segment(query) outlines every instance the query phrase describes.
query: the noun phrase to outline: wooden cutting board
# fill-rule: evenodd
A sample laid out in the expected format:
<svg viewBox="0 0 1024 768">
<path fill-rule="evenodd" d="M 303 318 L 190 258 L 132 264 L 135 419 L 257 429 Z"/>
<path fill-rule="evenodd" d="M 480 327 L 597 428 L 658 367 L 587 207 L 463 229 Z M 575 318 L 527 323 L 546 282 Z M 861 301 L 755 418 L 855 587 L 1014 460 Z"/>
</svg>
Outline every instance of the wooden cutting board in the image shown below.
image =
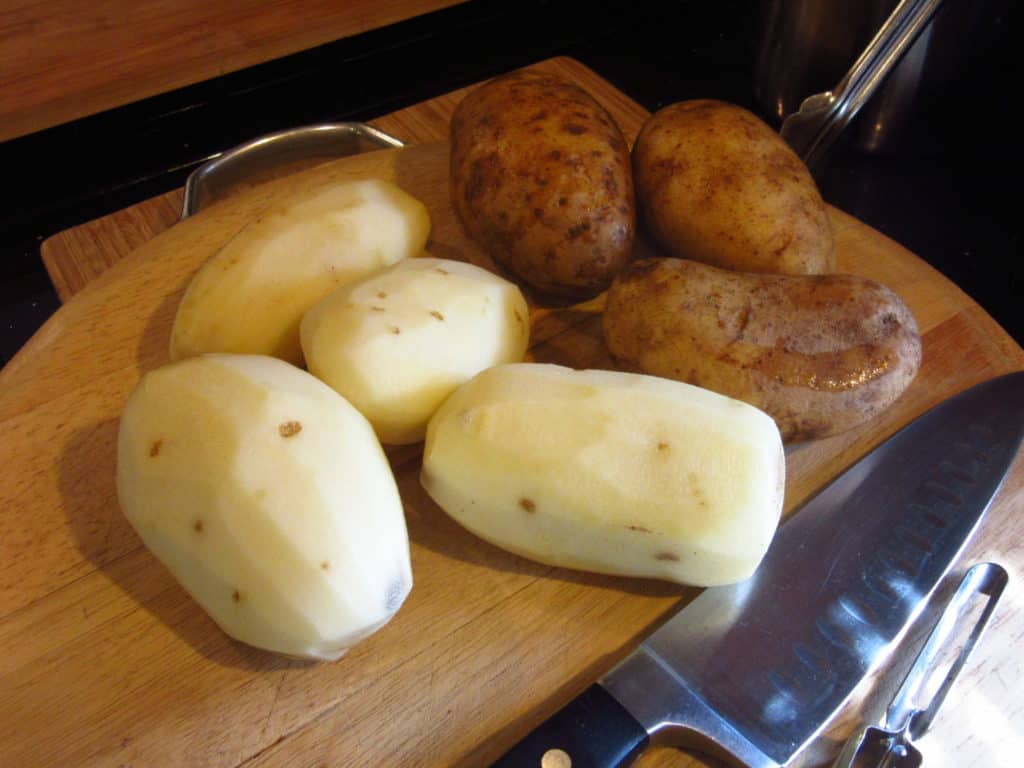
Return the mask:
<svg viewBox="0 0 1024 768">
<path fill-rule="evenodd" d="M 152 210 L 172 210 L 166 197 L 69 233 L 47 245 L 50 268 L 87 279 L 64 285 L 70 298 L 0 374 L 0 634 L 0 765 L 345 766 L 485 765 L 631 650 L 648 631 L 697 591 L 660 583 L 578 573 L 535 564 L 485 544 L 449 521 L 417 484 L 419 449 L 415 446 L 389 452 L 404 500 L 411 540 L 415 587 L 396 619 L 337 663 L 310 664 L 277 657 L 227 639 L 141 544 L 118 510 L 114 484 L 116 434 L 120 407 L 142 373 L 164 364 L 171 322 L 184 287 L 201 262 L 281 190 L 334 177 L 375 176 L 394 180 L 429 206 L 434 225 L 430 248 L 435 255 L 491 264 L 464 236 L 450 207 L 447 189 L 447 145 L 442 141 L 342 160 L 242 193 L 162 232 L 122 259 L 126 244 L 148 239 L 131 221 L 159 232 L 165 222 Z M 854 431 L 789 450 L 786 513 L 866 451 L 929 407 L 977 382 L 1024 366 L 1024 352 L 971 299 L 907 250 L 839 211 L 832 210 L 840 269 L 880 280 L 895 289 L 913 310 L 924 337 L 924 363 L 915 383 L 887 413 Z M 1024 723 L 1024 675 L 1014 645 L 1024 634 L 1020 589 L 1024 464 L 1020 458 L 962 564 L 995 558 L 1011 571 L 1011 586 L 991 630 L 924 743 L 931 765 L 1012 765 L 1017 760 Z M 531 358 L 583 367 L 608 365 L 596 313 L 534 305 Z M 644 111 L 593 73 L 564 58 L 537 65 L 578 81 L 610 110 L 629 139 L 636 135 Z M 411 142 L 443 138 L 456 94 L 374 122 Z M 655 750 L 640 761 L 643 766 L 718 765 L 670 750 Z M 848 717 L 833 733 L 843 737 L 852 725 Z"/>
</svg>

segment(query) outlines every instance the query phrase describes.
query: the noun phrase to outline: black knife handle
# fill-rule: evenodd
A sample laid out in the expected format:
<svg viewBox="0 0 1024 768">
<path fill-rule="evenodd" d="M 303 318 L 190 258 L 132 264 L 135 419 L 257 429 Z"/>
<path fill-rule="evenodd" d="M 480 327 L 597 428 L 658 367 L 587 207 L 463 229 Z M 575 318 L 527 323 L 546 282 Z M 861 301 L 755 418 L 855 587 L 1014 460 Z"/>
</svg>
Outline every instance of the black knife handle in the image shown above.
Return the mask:
<svg viewBox="0 0 1024 768">
<path fill-rule="evenodd" d="M 647 732 L 617 700 L 598 684 L 594 684 L 529 734 L 494 764 L 494 768 L 562 768 L 613 768 L 630 765 L 647 746 L 649 739 Z"/>
</svg>

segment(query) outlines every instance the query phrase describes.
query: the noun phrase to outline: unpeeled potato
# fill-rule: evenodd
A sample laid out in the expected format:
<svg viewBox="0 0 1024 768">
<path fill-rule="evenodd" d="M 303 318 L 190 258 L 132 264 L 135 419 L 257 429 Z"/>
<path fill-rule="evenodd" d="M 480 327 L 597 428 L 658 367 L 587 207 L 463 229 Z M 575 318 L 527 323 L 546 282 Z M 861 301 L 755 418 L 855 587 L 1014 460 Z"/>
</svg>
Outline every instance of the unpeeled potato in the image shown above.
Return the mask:
<svg viewBox="0 0 1024 768">
<path fill-rule="evenodd" d="M 796 274 L 821 274 L 835 271 L 832 234 L 823 200 L 806 166 L 773 130 L 751 113 L 737 106 L 711 100 L 693 100 L 670 105 L 648 117 L 633 148 L 632 165 L 640 218 L 648 231 L 667 254 L 739 271 Z"/>
<path fill-rule="evenodd" d="M 903 392 L 915 376 L 921 361 L 921 343 L 913 314 L 893 291 L 876 282 L 853 275 L 798 276 L 738 273 L 680 259 L 637 260 L 619 275 L 608 293 L 603 320 L 604 338 L 613 357 L 626 369 L 684 381 L 751 403 L 774 417 L 786 441 L 799 441 L 826 436 L 851 428 L 887 408 Z"/>
<path fill-rule="evenodd" d="M 555 76 L 530 72 L 516 72 L 493 80 L 471 92 L 457 107 L 451 122 L 451 155 L 450 184 L 454 208 L 469 235 L 498 263 L 526 283 L 546 293 L 581 297 L 590 296 L 607 287 L 614 275 L 630 258 L 635 229 L 635 207 L 627 144 L 612 117 L 584 90 Z"/>
</svg>

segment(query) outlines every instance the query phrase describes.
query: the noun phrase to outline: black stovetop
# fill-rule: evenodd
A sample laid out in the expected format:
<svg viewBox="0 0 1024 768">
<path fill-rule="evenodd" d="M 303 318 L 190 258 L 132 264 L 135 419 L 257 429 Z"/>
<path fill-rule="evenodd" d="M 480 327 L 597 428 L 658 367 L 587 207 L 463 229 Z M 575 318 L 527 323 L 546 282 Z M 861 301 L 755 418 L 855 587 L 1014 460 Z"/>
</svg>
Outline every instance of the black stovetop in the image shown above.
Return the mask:
<svg viewBox="0 0 1024 768">
<path fill-rule="evenodd" d="M 709 97 L 735 102 L 768 117 L 754 97 L 754 72 L 762 18 L 755 0 L 710 2 L 667 1 L 603 4 L 566 0 L 473 0 L 458 6 L 1 144 L 0 164 L 8 173 L 0 195 L 0 364 L 5 363 L 59 305 L 39 258 L 39 243 L 52 234 L 181 185 L 189 172 L 211 155 L 265 132 L 322 121 L 365 120 L 544 58 L 563 54 L 578 59 L 650 110 L 681 99 Z M 837 148 L 819 183 L 826 200 L 882 231 L 944 272 L 992 314 L 1019 341 L 1024 341 L 1024 316 L 1016 299 L 1024 284 L 1021 256 L 1021 152 L 1009 106 L 1021 35 L 1011 0 L 946 0 L 945 13 L 960 13 L 965 20 L 956 71 L 917 108 L 907 132 L 891 155 L 866 155 L 853 147 L 853 129 Z"/>
</svg>

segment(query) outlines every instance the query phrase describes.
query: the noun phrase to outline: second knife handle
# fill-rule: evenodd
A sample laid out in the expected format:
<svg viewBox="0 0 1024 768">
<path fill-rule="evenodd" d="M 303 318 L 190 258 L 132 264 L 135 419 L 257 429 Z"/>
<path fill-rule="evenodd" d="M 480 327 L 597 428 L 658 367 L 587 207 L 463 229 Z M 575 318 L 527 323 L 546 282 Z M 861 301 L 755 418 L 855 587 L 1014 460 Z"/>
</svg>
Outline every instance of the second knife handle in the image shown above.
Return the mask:
<svg viewBox="0 0 1024 768">
<path fill-rule="evenodd" d="M 530 733 L 494 764 L 495 768 L 603 768 L 616 768 L 630 765 L 647 746 L 649 739 L 647 732 L 620 703 L 598 684 L 594 684 Z"/>
</svg>

